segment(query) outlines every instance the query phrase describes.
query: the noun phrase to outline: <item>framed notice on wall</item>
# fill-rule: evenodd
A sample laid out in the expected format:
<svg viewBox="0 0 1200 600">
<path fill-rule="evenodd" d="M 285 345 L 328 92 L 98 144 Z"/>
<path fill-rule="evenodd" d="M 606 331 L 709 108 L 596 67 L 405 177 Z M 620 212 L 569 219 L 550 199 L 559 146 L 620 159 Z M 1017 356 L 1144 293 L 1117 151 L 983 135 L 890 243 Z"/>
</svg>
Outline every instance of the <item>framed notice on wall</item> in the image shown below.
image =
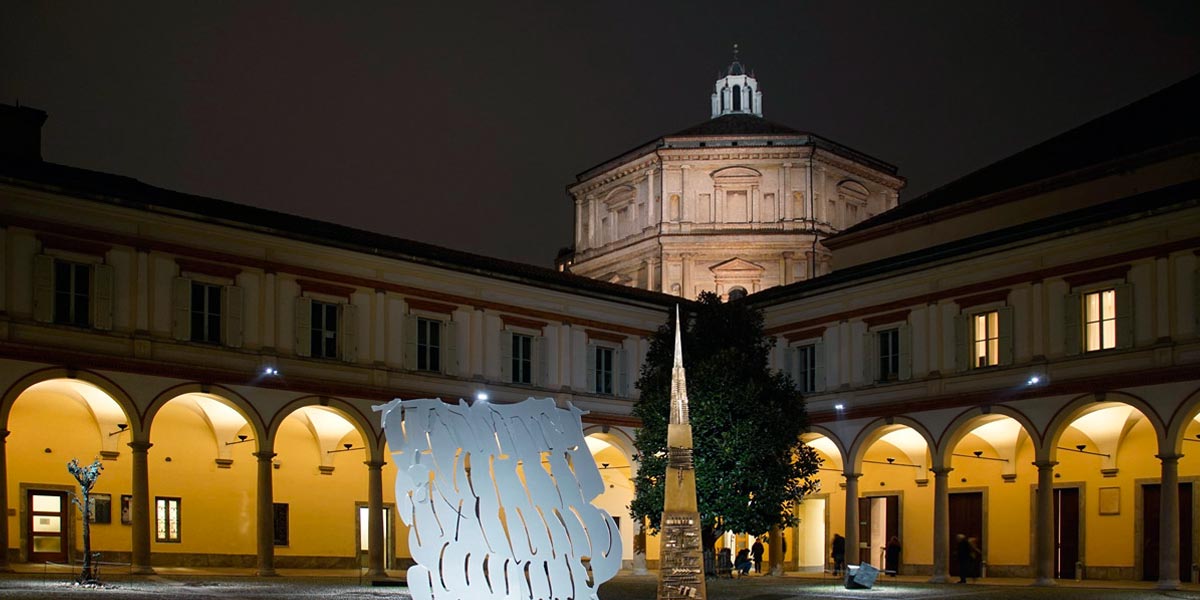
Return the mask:
<svg viewBox="0 0 1200 600">
<path fill-rule="evenodd" d="M 120 497 L 120 519 L 122 524 L 129 525 L 132 523 L 131 510 L 131 505 L 132 495 L 122 494 Z"/>
<path fill-rule="evenodd" d="M 1098 503 L 1100 515 L 1120 515 L 1120 487 L 1103 487 L 1099 489 L 1099 501 Z"/>
<path fill-rule="evenodd" d="M 91 493 L 89 501 L 90 522 L 100 524 L 107 524 L 111 523 L 111 495 L 107 494 Z"/>
</svg>

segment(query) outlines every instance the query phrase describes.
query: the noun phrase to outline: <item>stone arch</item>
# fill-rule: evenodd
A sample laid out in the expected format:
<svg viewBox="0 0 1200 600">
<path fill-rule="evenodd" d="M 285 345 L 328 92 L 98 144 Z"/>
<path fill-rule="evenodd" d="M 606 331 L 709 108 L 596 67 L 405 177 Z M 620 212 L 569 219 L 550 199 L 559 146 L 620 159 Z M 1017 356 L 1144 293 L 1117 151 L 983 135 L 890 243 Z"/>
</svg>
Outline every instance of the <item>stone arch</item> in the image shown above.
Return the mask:
<svg viewBox="0 0 1200 600">
<path fill-rule="evenodd" d="M 713 172 L 710 176 L 714 179 L 747 178 L 759 178 L 762 176 L 761 172 L 753 168 L 744 166 L 730 166 L 719 169 Z"/>
<path fill-rule="evenodd" d="M 870 191 L 861 183 L 852 179 L 845 179 L 837 184 L 837 190 L 839 194 L 843 194 L 847 198 L 855 200 L 864 201 L 869 197 Z"/>
<path fill-rule="evenodd" d="M 5 391 L 0 403 L 0 429 L 6 429 L 13 404 L 27 390 L 37 384 L 58 379 L 65 379 L 81 381 L 97 388 L 118 404 L 125 414 L 131 429 L 135 432 L 141 431 L 146 420 L 127 392 L 116 383 L 100 374 L 85 370 L 75 370 L 62 367 L 50 367 L 31 372 L 15 382 Z"/>
<path fill-rule="evenodd" d="M 383 434 L 377 434 L 364 414 L 355 406 L 347 401 L 332 397 L 313 395 L 298 398 L 290 402 L 278 410 L 271 419 L 267 428 L 268 438 L 273 442 L 281 424 L 286 418 L 300 409 L 309 406 L 319 406 L 334 409 L 357 429 L 368 449 L 370 461 L 385 461 L 384 444 L 378 442 Z"/>
<path fill-rule="evenodd" d="M 810 425 L 805 433 L 801 435 L 801 441 L 807 441 L 805 438 L 811 439 L 817 436 L 824 437 L 830 440 L 839 454 L 838 458 L 842 463 L 844 470 L 848 453 L 847 448 L 843 440 L 836 435 L 832 430 L 819 425 Z"/>
<path fill-rule="evenodd" d="M 1175 411 L 1171 416 L 1170 422 L 1165 434 L 1166 445 L 1160 445 L 1160 450 L 1177 455 L 1182 454 L 1182 441 L 1188 425 L 1200 412 L 1200 387 L 1188 395 L 1177 407 Z"/>
<path fill-rule="evenodd" d="M 1057 457 L 1057 442 L 1068 426 L 1091 407 L 1101 403 L 1117 403 L 1129 405 L 1139 411 L 1149 422 L 1153 428 L 1160 449 L 1165 448 L 1166 428 L 1157 412 L 1141 398 L 1124 392 L 1099 392 L 1097 393 L 1078 396 L 1059 409 L 1046 429 L 1037 456 L 1038 461 L 1055 461 Z"/>
<path fill-rule="evenodd" d="M 914 430 L 923 437 L 927 445 L 932 460 L 938 456 L 935 440 L 927 428 L 917 420 L 904 416 L 896 416 L 876 419 L 863 428 L 851 445 L 844 464 L 846 470 L 856 473 L 861 471 L 861 465 L 867 449 L 884 435 L 900 426 L 906 426 Z M 930 467 L 937 467 L 942 466 L 936 462 Z"/>
<path fill-rule="evenodd" d="M 583 428 L 583 435 L 585 438 L 591 435 L 603 436 L 604 441 L 607 442 L 619 450 L 632 467 L 631 472 L 636 470 L 636 463 L 633 457 L 637 454 L 633 437 L 631 436 L 621 428 L 604 425 L 588 425 Z"/>
<path fill-rule="evenodd" d="M 172 400 L 184 394 L 197 393 L 215 396 L 227 402 L 245 418 L 255 435 L 255 442 L 257 450 L 265 450 L 264 446 L 270 439 L 266 434 L 266 430 L 262 416 L 252 404 L 244 397 L 231 389 L 221 386 L 191 382 L 173 386 L 159 393 L 148 407 L 144 419 L 146 425 L 139 438 L 148 442 L 154 418 L 165 405 Z"/>
<path fill-rule="evenodd" d="M 972 407 L 962 412 L 949 423 L 943 432 L 934 452 L 933 460 L 935 465 L 946 466 L 950 464 L 950 454 L 960 441 L 969 433 L 967 426 L 979 418 L 988 415 L 1002 415 L 1017 421 L 1034 444 L 1035 456 L 1040 456 L 1040 451 L 1043 444 L 1037 428 L 1029 418 L 1018 410 L 1002 405 L 992 405 L 985 407 Z"/>
</svg>

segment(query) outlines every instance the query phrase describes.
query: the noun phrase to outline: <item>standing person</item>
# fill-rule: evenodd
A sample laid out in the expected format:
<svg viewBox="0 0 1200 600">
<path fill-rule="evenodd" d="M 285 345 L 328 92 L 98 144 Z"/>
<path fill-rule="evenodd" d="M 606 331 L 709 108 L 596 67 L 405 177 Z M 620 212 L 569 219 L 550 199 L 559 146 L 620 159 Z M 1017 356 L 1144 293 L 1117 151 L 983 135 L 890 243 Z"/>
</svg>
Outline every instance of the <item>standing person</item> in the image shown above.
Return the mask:
<svg viewBox="0 0 1200 600">
<path fill-rule="evenodd" d="M 970 577 L 974 580 L 981 576 L 982 552 L 978 546 L 978 539 L 970 536 L 967 540 L 970 554 L 970 564 L 971 568 Z"/>
<path fill-rule="evenodd" d="M 890 576 L 894 577 L 897 576 L 900 559 L 900 555 L 902 548 L 898 536 L 892 536 L 885 548 L 885 572 Z"/>
<path fill-rule="evenodd" d="M 967 577 L 972 568 L 971 546 L 965 535 L 960 533 L 956 535 L 956 556 L 959 573 L 959 579 L 956 583 L 967 583 Z"/>
<path fill-rule="evenodd" d="M 765 549 L 760 537 L 755 539 L 755 541 L 751 549 L 751 553 L 753 557 L 755 570 L 756 574 L 762 574 L 762 561 Z"/>
<path fill-rule="evenodd" d="M 833 572 L 834 576 L 840 575 L 845 566 L 845 538 L 840 535 L 835 533 L 831 543 L 831 555 L 834 563 Z"/>
</svg>

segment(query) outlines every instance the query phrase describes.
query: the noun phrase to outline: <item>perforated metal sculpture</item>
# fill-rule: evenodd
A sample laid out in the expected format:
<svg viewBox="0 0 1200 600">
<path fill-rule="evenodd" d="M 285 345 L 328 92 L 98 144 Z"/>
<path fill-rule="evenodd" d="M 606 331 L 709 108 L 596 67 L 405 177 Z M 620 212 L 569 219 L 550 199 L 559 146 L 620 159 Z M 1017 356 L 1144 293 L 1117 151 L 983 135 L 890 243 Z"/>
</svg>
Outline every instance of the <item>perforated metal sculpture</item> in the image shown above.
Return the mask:
<svg viewBox="0 0 1200 600">
<path fill-rule="evenodd" d="M 466 403 L 449 404 L 437 399 L 397 400 L 378 408 L 397 470 L 396 500 L 400 518 L 410 527 L 409 546 L 416 564 L 408 570 L 408 585 L 414 599 L 597 599 L 598 586 L 615 576 L 621 562 L 621 543 L 616 523 L 608 513 L 590 503 L 605 487 L 582 434 L 581 411 L 572 405 L 559 409 L 553 399 L 531 399 L 515 404 Z"/>
</svg>

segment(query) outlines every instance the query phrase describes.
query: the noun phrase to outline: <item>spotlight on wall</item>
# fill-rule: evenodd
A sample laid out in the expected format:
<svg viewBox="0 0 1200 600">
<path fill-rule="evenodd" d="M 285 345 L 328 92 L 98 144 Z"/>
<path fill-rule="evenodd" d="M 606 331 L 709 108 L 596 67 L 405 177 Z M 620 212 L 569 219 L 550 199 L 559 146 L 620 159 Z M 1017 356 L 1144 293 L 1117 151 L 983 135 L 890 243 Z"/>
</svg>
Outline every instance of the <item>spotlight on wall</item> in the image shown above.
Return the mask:
<svg viewBox="0 0 1200 600">
<path fill-rule="evenodd" d="M 275 368 L 270 366 L 268 366 L 263 369 L 263 375 L 268 376 L 275 376 L 279 375 L 279 371 Z"/>
<path fill-rule="evenodd" d="M 835 404 L 833 408 L 838 411 L 842 411 L 845 407 L 844 404 L 838 403 L 839 404 Z"/>
<path fill-rule="evenodd" d="M 112 436 L 118 435 L 125 432 L 128 427 L 128 423 L 118 423 L 117 426 L 118 430 L 107 434 L 111 437 Z"/>
<path fill-rule="evenodd" d="M 248 435 L 242 434 L 235 436 L 238 438 L 237 441 L 225 442 L 226 446 L 239 444 L 254 441 L 254 438 L 248 438 Z"/>
<path fill-rule="evenodd" d="M 476 392 L 475 399 L 478 401 L 484 401 L 484 402 L 489 400 L 489 393 L 482 391 Z"/>
</svg>

